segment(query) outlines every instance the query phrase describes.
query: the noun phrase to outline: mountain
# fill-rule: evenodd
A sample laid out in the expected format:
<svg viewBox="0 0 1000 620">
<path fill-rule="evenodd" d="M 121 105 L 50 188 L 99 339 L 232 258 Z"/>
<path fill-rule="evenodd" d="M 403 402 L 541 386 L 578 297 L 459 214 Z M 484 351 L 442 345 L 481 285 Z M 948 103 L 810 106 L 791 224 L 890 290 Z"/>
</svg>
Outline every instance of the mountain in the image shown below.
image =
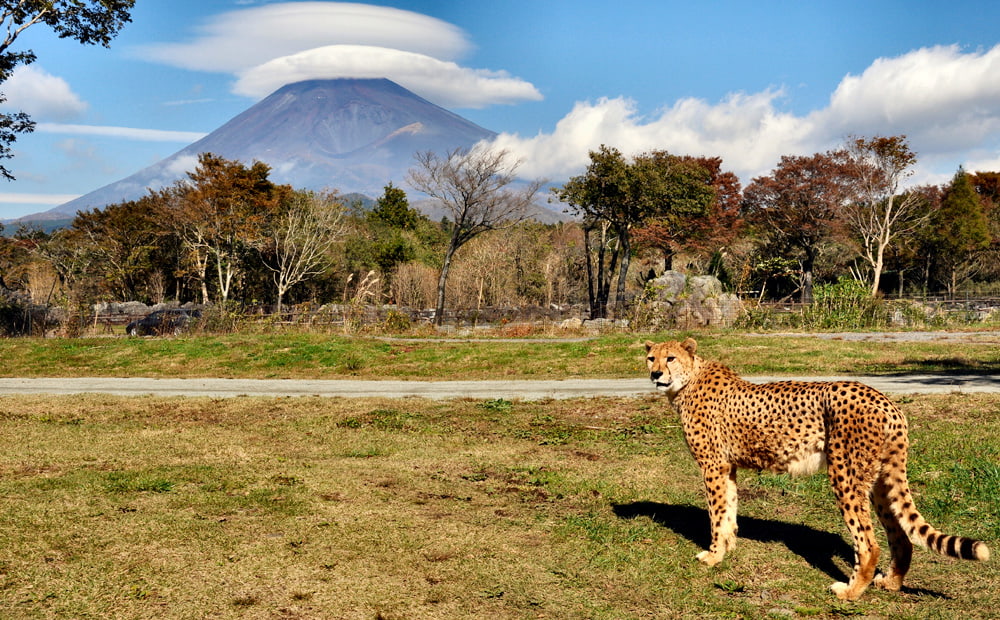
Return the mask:
<svg viewBox="0 0 1000 620">
<path fill-rule="evenodd" d="M 158 189 L 186 176 L 184 171 L 194 168 L 198 154 L 208 152 L 248 164 L 257 159 L 271 166 L 270 180 L 298 188 L 320 190 L 328 187 L 377 197 L 390 180 L 402 188 L 406 172 L 414 163 L 414 153 L 429 150 L 441 153 L 495 137 L 496 133 L 481 127 L 418 96 L 388 79 L 332 79 L 304 81 L 284 86 L 200 140 L 161 161 L 130 176 L 40 214 L 23 219 L 49 219 L 74 215 L 78 211 L 141 198 L 149 188 Z"/>
</svg>

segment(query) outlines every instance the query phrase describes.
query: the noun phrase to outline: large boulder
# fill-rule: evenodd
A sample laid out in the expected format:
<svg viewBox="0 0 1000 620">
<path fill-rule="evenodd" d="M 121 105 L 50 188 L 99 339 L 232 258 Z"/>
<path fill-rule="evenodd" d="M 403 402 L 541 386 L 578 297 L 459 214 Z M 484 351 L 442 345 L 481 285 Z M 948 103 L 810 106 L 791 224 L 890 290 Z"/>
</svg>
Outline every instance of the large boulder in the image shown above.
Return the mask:
<svg viewBox="0 0 1000 620">
<path fill-rule="evenodd" d="M 653 329 L 678 328 L 682 329 L 706 326 L 731 326 L 744 312 L 743 304 L 735 294 L 724 293 L 721 282 L 715 277 L 710 275 L 688 277 L 675 271 L 669 271 L 648 282 L 640 311 L 648 328 Z"/>
</svg>

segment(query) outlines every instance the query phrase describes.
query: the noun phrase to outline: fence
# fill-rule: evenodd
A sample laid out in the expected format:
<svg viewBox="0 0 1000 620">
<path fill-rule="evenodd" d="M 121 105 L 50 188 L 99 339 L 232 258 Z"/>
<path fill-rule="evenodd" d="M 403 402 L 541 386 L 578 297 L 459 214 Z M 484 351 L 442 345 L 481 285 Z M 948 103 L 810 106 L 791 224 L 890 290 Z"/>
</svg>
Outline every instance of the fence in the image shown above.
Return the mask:
<svg viewBox="0 0 1000 620">
<path fill-rule="evenodd" d="M 373 331 L 400 332 L 433 325 L 435 310 L 385 306 L 366 306 L 347 304 L 330 304 L 322 306 L 304 305 L 290 308 L 279 314 L 260 308 L 223 313 L 207 308 L 200 323 L 205 332 L 235 331 L 241 329 L 271 329 L 298 328 L 350 332 Z M 12 336 L 109 335 L 121 334 L 128 323 L 165 306 L 148 306 L 131 303 L 95 305 L 91 314 L 74 317 L 59 308 L 30 307 L 19 312 L 10 325 L 0 326 L 0 334 Z M 446 309 L 442 322 L 446 329 L 511 327 L 516 325 L 585 327 L 591 329 L 620 331 L 638 327 L 631 325 L 627 311 L 616 320 L 590 320 L 586 306 L 546 307 L 537 306 Z M 945 325 L 1000 321 L 1000 297 L 971 297 L 957 298 L 937 295 L 884 300 L 887 305 L 887 326 L 907 327 L 924 326 L 940 327 Z M 747 315 L 751 320 L 742 322 L 744 327 L 753 329 L 795 324 L 795 318 L 807 315 L 815 307 L 796 302 L 761 302 L 744 300 Z M 775 319 L 762 324 L 751 319 L 762 314 Z M 864 328 L 872 325 L 839 325 L 843 328 Z"/>
</svg>

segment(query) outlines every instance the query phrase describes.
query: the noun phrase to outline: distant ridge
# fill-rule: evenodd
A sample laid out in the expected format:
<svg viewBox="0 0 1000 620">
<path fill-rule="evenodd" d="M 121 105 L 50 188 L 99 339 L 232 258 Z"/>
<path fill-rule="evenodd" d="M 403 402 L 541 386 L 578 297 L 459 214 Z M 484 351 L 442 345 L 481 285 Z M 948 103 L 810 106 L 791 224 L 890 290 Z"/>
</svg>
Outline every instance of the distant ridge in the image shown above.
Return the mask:
<svg viewBox="0 0 1000 620">
<path fill-rule="evenodd" d="M 184 177 L 187 170 L 193 169 L 199 153 L 210 152 L 225 158 L 250 163 L 255 159 L 270 164 L 272 181 L 306 189 L 335 188 L 346 194 L 354 192 L 377 197 L 389 180 L 402 187 L 406 172 L 414 163 L 414 153 L 429 150 L 441 153 L 494 138 L 497 134 L 479 126 L 420 97 L 388 79 L 333 79 L 305 81 L 286 85 L 198 141 L 147 168 L 38 215 L 19 219 L 40 220 L 73 216 L 76 212 L 143 197 L 149 188 L 158 189 Z"/>
</svg>

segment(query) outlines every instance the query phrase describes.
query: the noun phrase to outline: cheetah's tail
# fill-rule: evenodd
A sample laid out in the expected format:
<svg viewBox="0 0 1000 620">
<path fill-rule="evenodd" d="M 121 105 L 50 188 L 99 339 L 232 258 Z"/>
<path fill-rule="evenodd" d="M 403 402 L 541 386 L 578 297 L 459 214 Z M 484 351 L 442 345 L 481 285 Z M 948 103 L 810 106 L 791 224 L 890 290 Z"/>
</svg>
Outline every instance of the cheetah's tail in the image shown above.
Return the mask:
<svg viewBox="0 0 1000 620">
<path fill-rule="evenodd" d="M 897 501 L 891 503 L 891 509 L 895 514 L 903 530 L 912 542 L 943 555 L 959 559 L 985 561 L 990 559 L 990 550 L 984 542 L 965 537 L 946 534 L 930 525 L 919 512 L 914 504 L 908 488 L 904 483 L 901 496 Z"/>
</svg>

